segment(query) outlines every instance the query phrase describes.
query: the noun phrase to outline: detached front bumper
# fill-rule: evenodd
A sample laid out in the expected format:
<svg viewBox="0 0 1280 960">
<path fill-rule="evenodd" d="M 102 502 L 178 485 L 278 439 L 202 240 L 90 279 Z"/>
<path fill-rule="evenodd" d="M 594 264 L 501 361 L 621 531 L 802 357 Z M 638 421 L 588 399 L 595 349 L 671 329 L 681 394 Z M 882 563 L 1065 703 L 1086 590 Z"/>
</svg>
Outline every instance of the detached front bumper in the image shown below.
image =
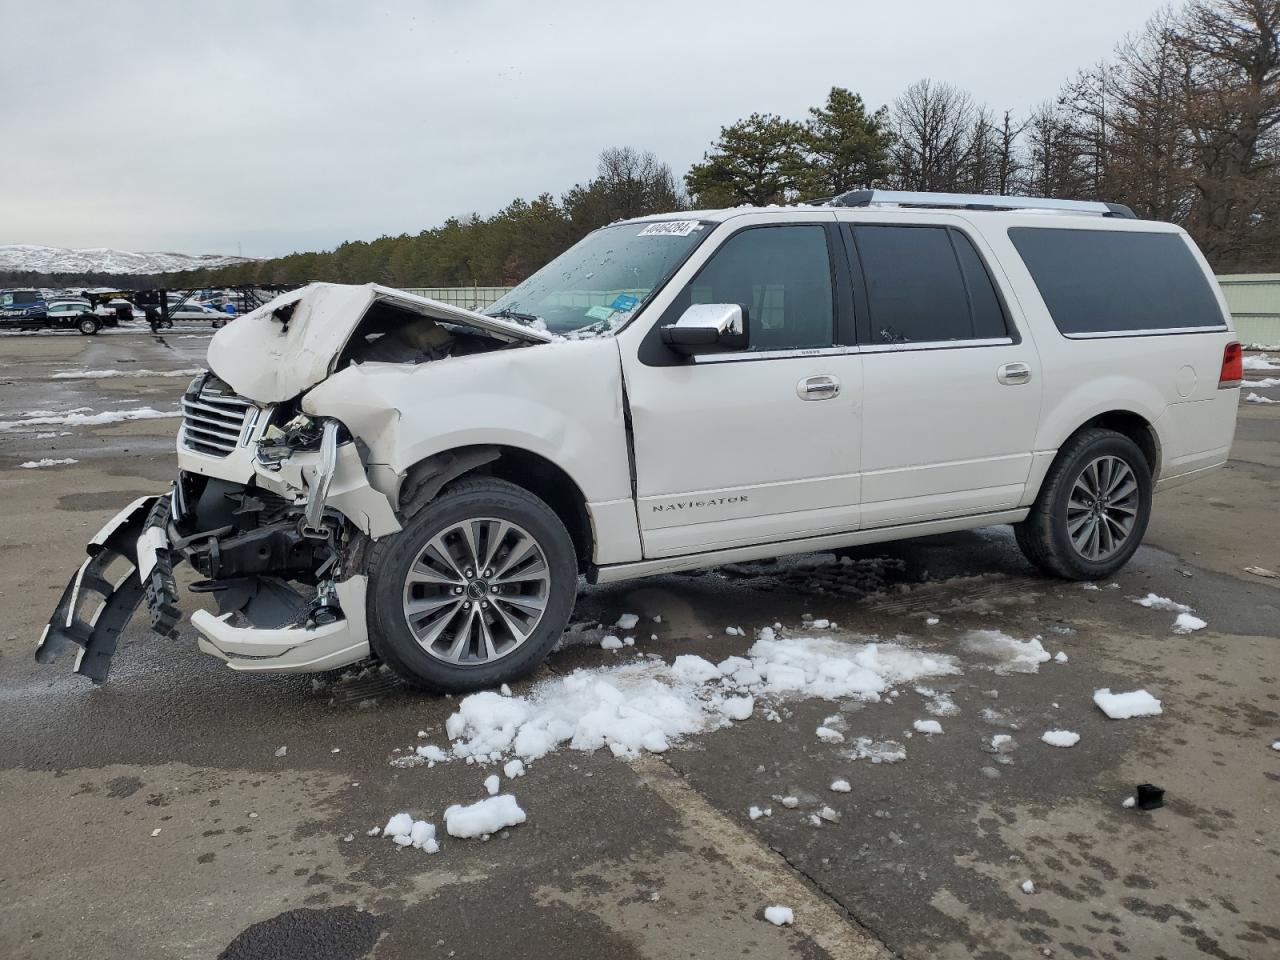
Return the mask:
<svg viewBox="0 0 1280 960">
<path fill-rule="evenodd" d="M 218 535 L 182 537 L 174 523 L 174 495 L 140 497 L 114 517 L 88 542 L 86 559 L 71 578 L 37 645 L 36 661 L 49 664 L 74 648 L 74 671 L 98 684 L 105 681 L 122 631 L 145 598 L 154 631 L 170 639 L 178 639 L 181 614 L 173 568 L 195 553 L 218 552 Z M 356 574 L 329 584 L 321 616 L 298 617 L 296 624 L 266 627 L 233 625 L 234 610 L 218 616 L 200 609 L 191 616 L 201 650 L 226 662 L 233 669 L 246 672 L 312 672 L 342 667 L 369 657 L 365 610 L 366 577 Z M 252 585 L 254 577 L 234 577 L 226 593 Z M 288 590 L 277 579 L 271 590 Z"/>
</svg>

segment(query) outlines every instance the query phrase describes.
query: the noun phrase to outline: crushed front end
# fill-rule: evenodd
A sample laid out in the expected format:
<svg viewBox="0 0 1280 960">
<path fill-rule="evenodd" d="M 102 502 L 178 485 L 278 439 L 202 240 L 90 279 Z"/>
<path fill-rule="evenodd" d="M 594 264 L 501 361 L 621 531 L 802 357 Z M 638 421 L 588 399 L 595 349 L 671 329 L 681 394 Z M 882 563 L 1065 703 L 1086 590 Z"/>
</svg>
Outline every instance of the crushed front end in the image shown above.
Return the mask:
<svg viewBox="0 0 1280 960">
<path fill-rule="evenodd" d="M 312 671 L 340 667 L 366 658 L 369 651 L 365 620 L 365 581 L 359 562 L 366 539 L 400 529 L 388 497 L 370 487 L 356 443 L 338 421 L 303 415 L 296 401 L 264 405 L 242 398 L 211 372 L 194 380 L 182 398 L 183 418 L 177 441 L 179 473 L 167 494 L 137 500 L 114 518 L 89 542 L 88 557 L 69 582 L 38 646 L 37 659 L 45 663 L 75 649 L 75 671 L 97 682 L 105 681 L 118 636 L 138 605 L 145 600 L 154 631 L 176 639 L 181 616 L 176 568 L 187 563 L 195 578 L 188 590 L 210 596 L 218 611 L 198 610 L 191 617 L 201 648 L 240 671 Z"/>
</svg>

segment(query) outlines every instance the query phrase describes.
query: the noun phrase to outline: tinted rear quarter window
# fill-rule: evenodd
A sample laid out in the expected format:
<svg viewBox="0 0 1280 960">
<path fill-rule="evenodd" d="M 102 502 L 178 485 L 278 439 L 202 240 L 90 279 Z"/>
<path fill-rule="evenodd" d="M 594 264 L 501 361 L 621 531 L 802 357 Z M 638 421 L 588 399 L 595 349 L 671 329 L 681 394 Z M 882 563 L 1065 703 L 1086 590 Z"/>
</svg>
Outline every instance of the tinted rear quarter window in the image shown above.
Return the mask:
<svg viewBox="0 0 1280 960">
<path fill-rule="evenodd" d="M 985 267 L 971 242 L 962 233 L 942 227 L 918 226 L 856 225 L 852 229 L 865 283 L 871 344 L 936 342 L 1007 337 L 1004 312 Z"/>
<path fill-rule="evenodd" d="M 1009 236 L 1026 265 L 1059 331 L 1066 336 L 1208 327 L 1224 328 L 1224 319 L 1209 281 L 1181 235 L 1170 233 L 1017 227 L 1009 229 Z"/>
</svg>

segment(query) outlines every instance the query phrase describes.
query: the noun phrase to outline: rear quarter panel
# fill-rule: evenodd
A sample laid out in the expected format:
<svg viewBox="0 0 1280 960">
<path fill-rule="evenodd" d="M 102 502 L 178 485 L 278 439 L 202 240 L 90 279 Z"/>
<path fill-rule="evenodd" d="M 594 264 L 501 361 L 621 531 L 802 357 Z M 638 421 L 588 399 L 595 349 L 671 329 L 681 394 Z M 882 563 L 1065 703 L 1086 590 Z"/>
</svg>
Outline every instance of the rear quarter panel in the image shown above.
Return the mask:
<svg viewBox="0 0 1280 960">
<path fill-rule="evenodd" d="M 1043 384 L 1042 415 L 1036 439 L 1037 464 L 1028 487 L 1028 501 L 1032 499 L 1058 448 L 1090 418 L 1117 410 L 1139 415 L 1152 426 L 1159 450 L 1156 478 L 1160 481 L 1225 462 L 1233 437 L 1239 389 L 1218 389 L 1224 346 L 1235 339 L 1226 303 L 1203 255 L 1178 227 L 1145 221 L 1092 221 L 1096 229 L 1173 232 L 1183 237 L 1212 288 L 1226 330 L 1212 332 L 1103 336 L 1085 339 L 1069 338 L 1058 331 L 1031 275 L 1008 235 L 1008 227 L 1030 225 L 1017 213 L 971 218 L 1000 258 L 1027 325 L 1032 329 L 1041 358 L 1039 374 Z M 1087 218 L 1063 218 L 1062 226 L 1076 229 L 1091 226 Z"/>
</svg>

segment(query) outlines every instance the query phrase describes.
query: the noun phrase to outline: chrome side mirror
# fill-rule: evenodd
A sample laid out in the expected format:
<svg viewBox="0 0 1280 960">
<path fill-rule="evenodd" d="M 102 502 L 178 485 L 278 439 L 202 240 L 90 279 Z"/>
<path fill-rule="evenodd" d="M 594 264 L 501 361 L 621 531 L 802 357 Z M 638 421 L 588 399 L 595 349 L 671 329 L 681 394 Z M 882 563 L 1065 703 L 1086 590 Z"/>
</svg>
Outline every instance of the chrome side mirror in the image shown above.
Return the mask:
<svg viewBox="0 0 1280 960">
<path fill-rule="evenodd" d="M 748 309 L 743 304 L 694 304 L 688 307 L 675 323 L 660 328 L 661 339 L 672 350 L 687 355 L 716 352 L 746 350 L 749 344 Z"/>
</svg>

